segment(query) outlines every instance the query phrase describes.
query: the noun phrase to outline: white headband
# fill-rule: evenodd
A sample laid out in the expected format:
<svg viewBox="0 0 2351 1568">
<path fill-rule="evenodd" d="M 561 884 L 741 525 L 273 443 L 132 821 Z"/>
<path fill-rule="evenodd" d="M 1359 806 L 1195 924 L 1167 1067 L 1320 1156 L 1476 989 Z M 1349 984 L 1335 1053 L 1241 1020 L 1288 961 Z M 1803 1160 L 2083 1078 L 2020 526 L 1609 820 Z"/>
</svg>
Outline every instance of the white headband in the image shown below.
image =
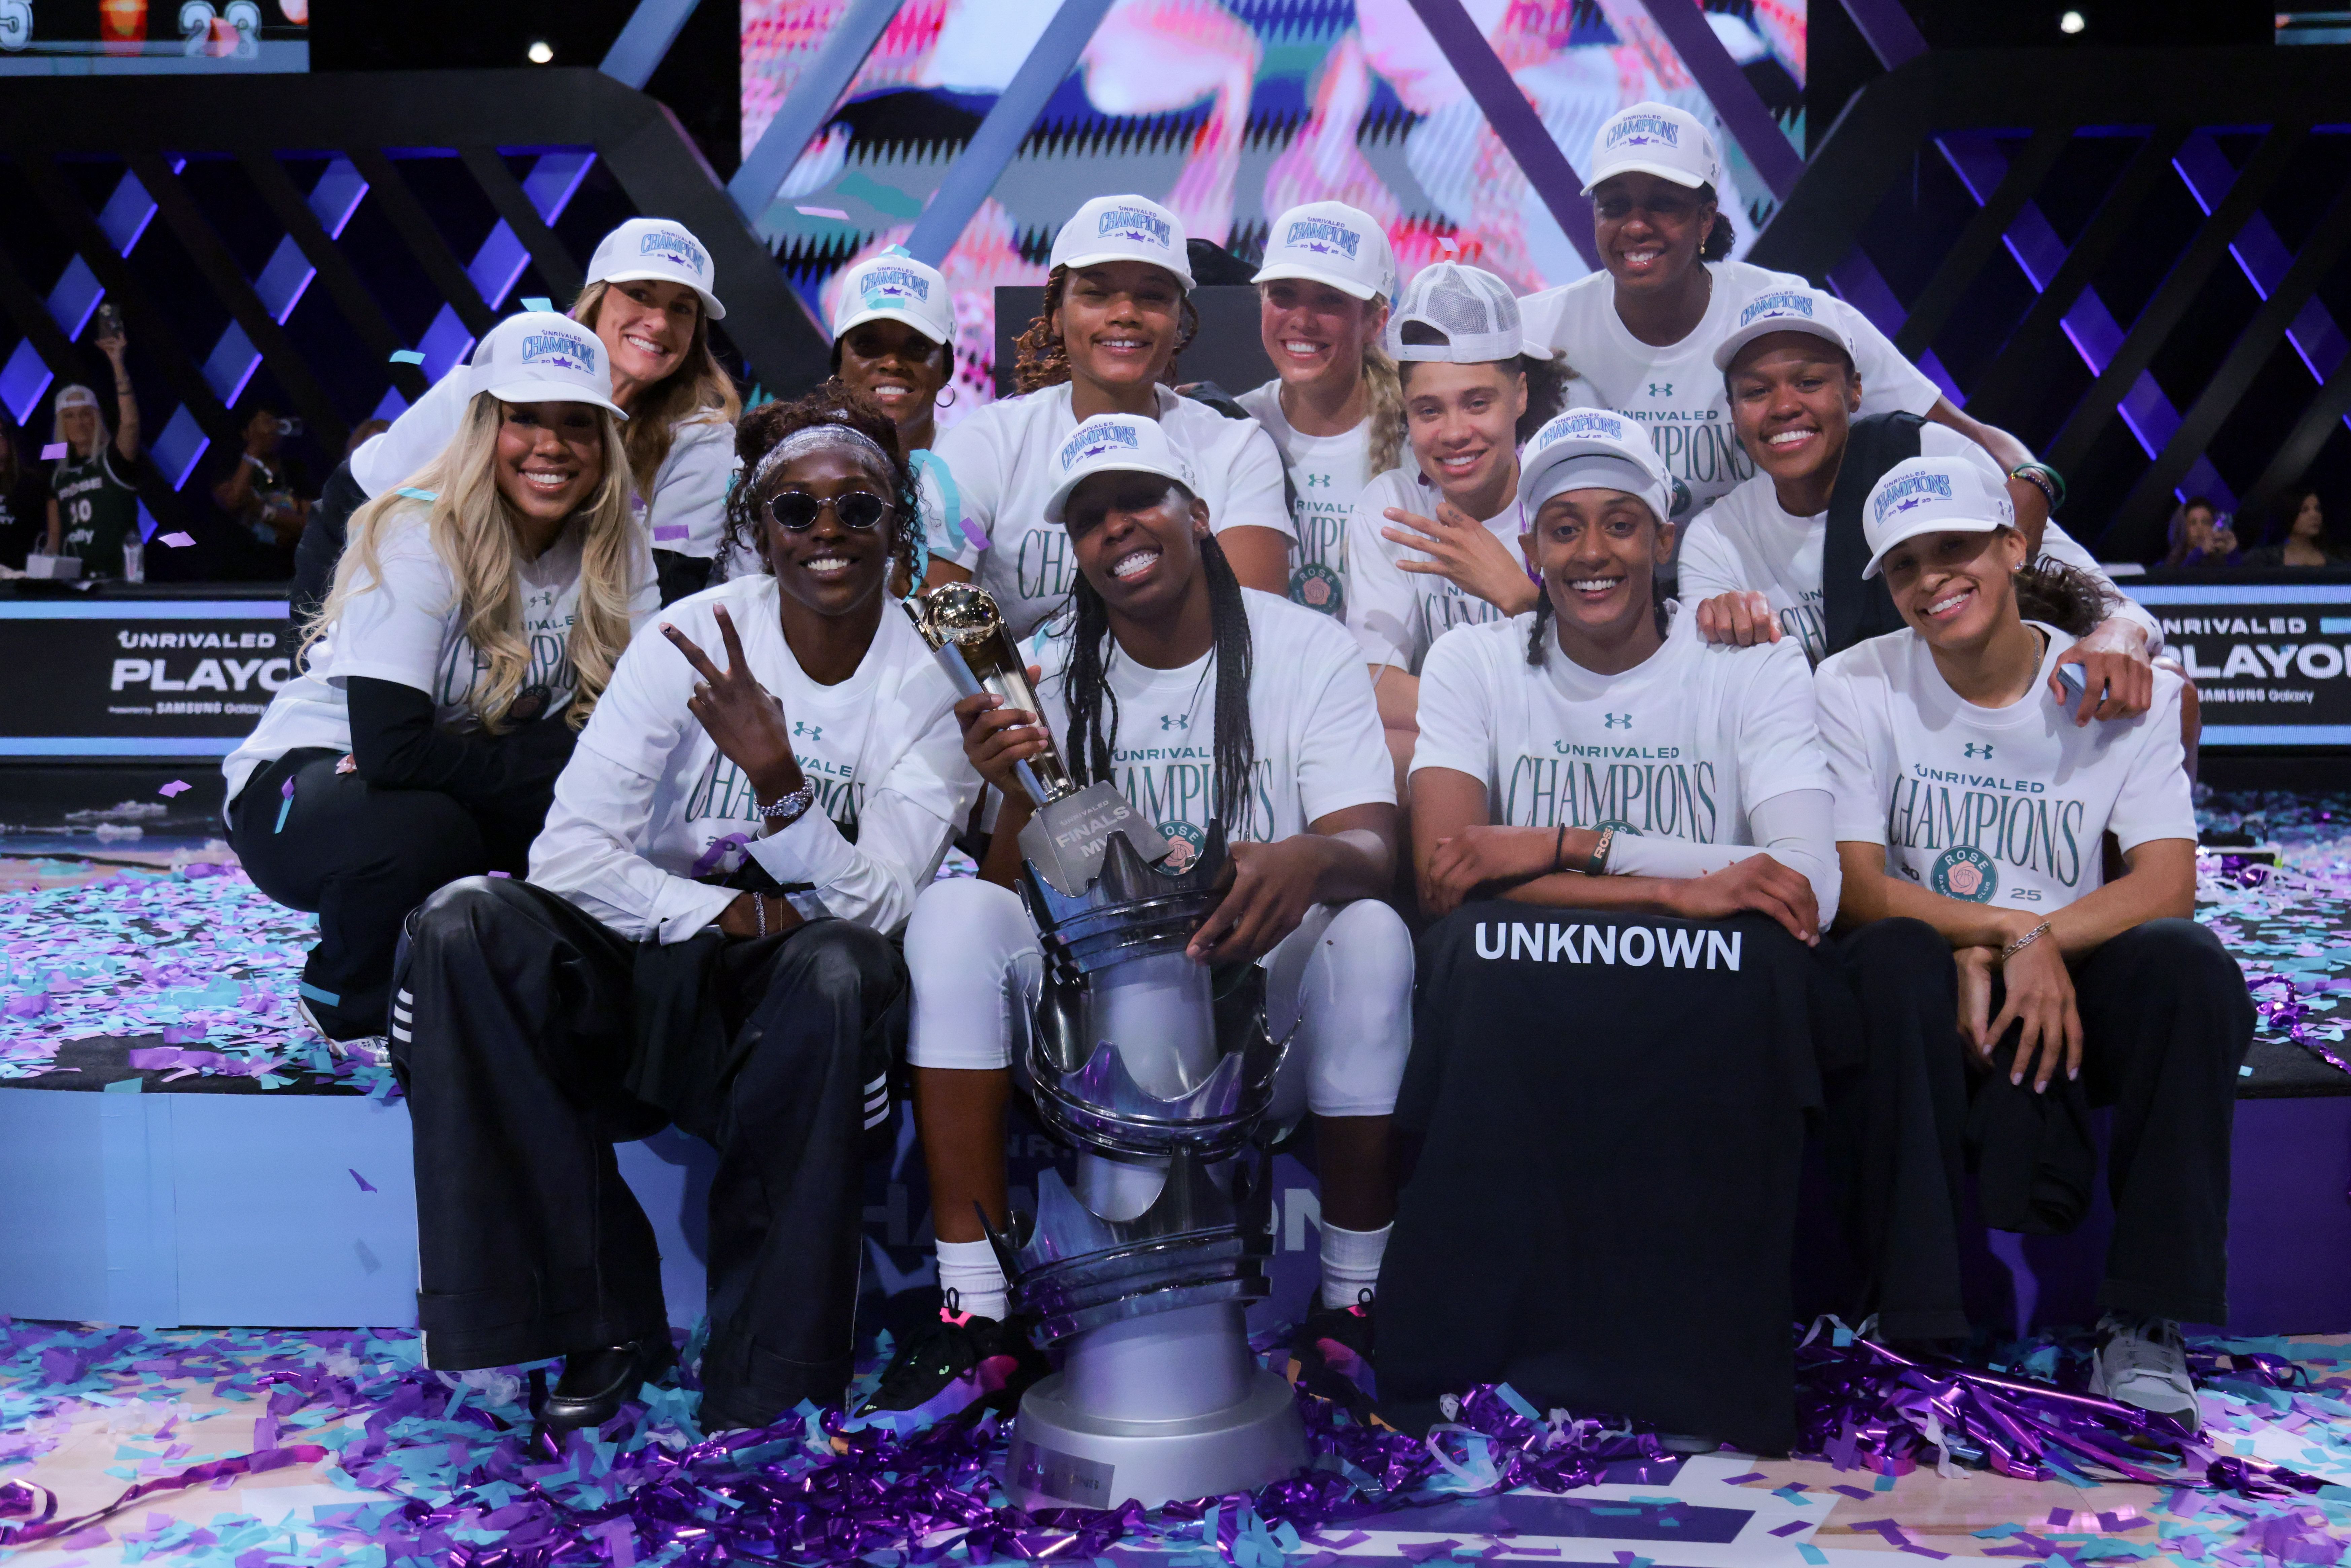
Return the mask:
<svg viewBox="0 0 2351 1568">
<path fill-rule="evenodd" d="M 748 483 L 754 491 L 764 483 L 771 469 L 793 457 L 820 450 L 845 449 L 857 455 L 861 462 L 870 462 L 881 476 L 895 486 L 895 465 L 890 455 L 867 435 L 845 424 L 822 423 L 798 430 L 777 443 L 757 462 Z"/>
</svg>

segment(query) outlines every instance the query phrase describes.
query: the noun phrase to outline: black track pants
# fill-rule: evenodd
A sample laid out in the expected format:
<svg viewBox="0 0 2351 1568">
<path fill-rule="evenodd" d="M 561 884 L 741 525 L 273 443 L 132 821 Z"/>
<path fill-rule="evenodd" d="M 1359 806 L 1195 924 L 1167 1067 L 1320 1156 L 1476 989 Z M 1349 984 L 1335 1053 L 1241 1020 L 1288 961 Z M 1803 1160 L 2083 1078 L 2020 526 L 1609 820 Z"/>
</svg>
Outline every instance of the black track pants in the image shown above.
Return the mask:
<svg viewBox="0 0 2351 1568">
<path fill-rule="evenodd" d="M 336 773 L 340 751 L 305 747 L 287 754 L 255 772 L 229 810 L 231 841 L 242 865 L 260 890 L 279 904 L 319 916 L 319 939 L 305 962 L 300 990 L 329 1036 L 344 1039 L 385 1033 L 389 985 L 402 922 L 427 895 L 451 880 L 496 869 L 523 873 L 528 840 L 485 824 L 452 798 L 434 791 L 376 789 L 355 773 Z M 295 786 L 289 807 L 283 790 L 289 779 Z"/>
<path fill-rule="evenodd" d="M 2085 1045 L 2080 1087 L 2088 1106 L 2113 1106 L 2106 1173 L 2116 1218 L 2097 1300 L 2106 1308 L 2216 1323 L 2226 1319 L 2226 1234 L 2237 1073 L 2251 1040 L 2254 1015 L 2240 968 L 2209 930 L 2188 919 L 2158 919 L 2122 933 L 2073 967 Z M 1971 1071 L 1955 1023 L 1956 985 L 1949 950 L 1918 921 L 1886 920 L 1862 928 L 1839 942 L 1840 956 L 1861 1006 L 1865 1063 L 1855 1071 L 1828 1074 L 1830 1150 L 1850 1229 L 1871 1269 L 1883 1332 L 1896 1338 L 1963 1333 L 1957 1240 L 1969 1134 L 2005 1110 L 1998 1097 L 2032 1097 L 2032 1081 L 2013 1086 L 2003 1071 Z M 1985 1166 L 1983 1180 L 2017 1179 Z"/>
<path fill-rule="evenodd" d="M 705 1428 L 765 1424 L 803 1398 L 837 1402 L 850 1377 L 861 1243 L 863 1137 L 904 1031 L 905 970 L 888 940 L 858 925 L 827 918 L 755 942 L 705 936 L 668 947 L 627 942 L 554 894 L 509 879 L 469 878 L 440 890 L 415 915 L 398 992 L 392 1043 L 413 1120 L 421 1269 L 420 1317 L 433 1369 L 457 1370 L 547 1358 L 666 1331 L 657 1250 L 649 1223 L 619 1174 L 611 1145 L 675 1123 L 716 1145 L 721 1160 L 708 1198 L 709 1341 L 702 1367 Z"/>
</svg>

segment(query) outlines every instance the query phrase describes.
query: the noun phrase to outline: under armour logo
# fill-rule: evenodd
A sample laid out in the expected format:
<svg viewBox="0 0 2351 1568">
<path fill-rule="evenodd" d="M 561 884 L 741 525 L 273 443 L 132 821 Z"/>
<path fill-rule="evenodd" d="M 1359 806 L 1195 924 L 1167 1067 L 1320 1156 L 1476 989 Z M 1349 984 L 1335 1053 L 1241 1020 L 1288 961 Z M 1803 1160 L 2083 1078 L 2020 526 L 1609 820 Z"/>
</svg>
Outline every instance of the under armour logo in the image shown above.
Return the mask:
<svg viewBox="0 0 2351 1568">
<path fill-rule="evenodd" d="M 1963 756 L 1971 758 L 1980 755 L 1987 758 L 1992 755 L 1994 747 L 1991 743 L 1975 743 L 1970 742 L 1963 747 Z"/>
<path fill-rule="evenodd" d="M 1634 716 L 1630 714 L 1604 713 L 1604 729 L 1613 729 L 1618 727 L 1631 728 Z"/>
<path fill-rule="evenodd" d="M 1647 384 L 1647 395 L 1654 398 L 1662 397 L 1670 398 L 1673 394 L 1673 383 L 1661 383 L 1652 382 Z"/>
<path fill-rule="evenodd" d="M 813 741 L 820 740 L 822 733 L 822 726 L 811 726 L 803 721 L 795 721 L 792 727 L 792 732 L 796 737 L 804 737 Z"/>
<path fill-rule="evenodd" d="M 1165 714 L 1159 716 L 1163 731 L 1180 729 L 1188 731 L 1189 715 L 1179 715 Z"/>
<path fill-rule="evenodd" d="M 1310 473 L 1305 476 L 1305 486 L 1309 488 L 1322 487 L 1326 488 L 1331 486 L 1333 476 L 1326 473 Z"/>
</svg>

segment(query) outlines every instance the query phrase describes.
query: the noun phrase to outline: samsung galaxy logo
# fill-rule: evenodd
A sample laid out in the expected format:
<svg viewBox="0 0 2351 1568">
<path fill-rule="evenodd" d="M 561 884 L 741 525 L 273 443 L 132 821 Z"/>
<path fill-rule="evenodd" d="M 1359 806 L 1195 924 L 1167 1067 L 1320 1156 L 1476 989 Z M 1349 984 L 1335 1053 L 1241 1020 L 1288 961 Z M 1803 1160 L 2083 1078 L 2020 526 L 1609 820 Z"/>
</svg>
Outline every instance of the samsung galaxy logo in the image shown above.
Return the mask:
<svg viewBox="0 0 2351 1568">
<path fill-rule="evenodd" d="M 865 275 L 862 287 L 864 298 L 870 306 L 883 298 L 908 298 L 927 301 L 930 288 L 929 280 L 905 268 L 886 267 L 873 269 Z"/>
<path fill-rule="evenodd" d="M 539 333 L 526 336 L 522 348 L 522 361 L 526 364 L 550 364 L 564 368 L 593 371 L 597 364 L 595 349 L 583 339 L 562 333 Z"/>
<path fill-rule="evenodd" d="M 1128 207 L 1114 207 L 1102 212 L 1098 224 L 1098 236 L 1115 236 L 1153 243 L 1164 248 L 1171 245 L 1171 227 L 1166 219 L 1146 210 Z"/>
<path fill-rule="evenodd" d="M 1301 219 L 1291 224 L 1285 236 L 1284 246 L 1303 248 L 1323 254 L 1338 253 L 1353 260 L 1357 256 L 1361 236 L 1357 232 L 1335 221 L 1324 219 Z"/>
<path fill-rule="evenodd" d="M 1781 292 L 1761 296 L 1750 302 L 1741 312 L 1740 326 L 1743 327 L 1764 316 L 1799 315 L 1811 319 L 1814 314 L 1814 302 L 1809 296 L 1793 292 Z"/>
<path fill-rule="evenodd" d="M 1678 148 L 1680 126 L 1670 120 L 1652 115 L 1636 115 L 1620 120 L 1609 130 L 1606 146 L 1612 149 L 1625 145 L 1641 145 L 1657 143 Z"/>
<path fill-rule="evenodd" d="M 1883 523 L 1889 517 L 1928 504 L 1935 499 L 1951 500 L 1953 494 L 1949 478 L 1941 474 L 1917 474 L 1896 480 L 1878 492 L 1873 503 L 1873 519 Z"/>
<path fill-rule="evenodd" d="M 688 268 L 698 276 L 706 272 L 708 265 L 705 253 L 694 240 L 680 232 L 654 230 L 641 236 L 640 256 L 652 256 Z"/>
<path fill-rule="evenodd" d="M 1082 460 L 1105 454 L 1121 447 L 1139 451 L 1139 440 L 1136 433 L 1130 427 L 1119 424 L 1106 424 L 1102 426 L 1081 429 L 1066 443 L 1060 455 L 1060 464 L 1065 470 Z"/>
<path fill-rule="evenodd" d="M 1644 967 L 1655 962 L 1665 967 L 1740 970 L 1743 933 L 1704 928 L 1585 925 L 1573 923 L 1480 922 L 1475 927 L 1476 951 L 1480 959 Z"/>
<path fill-rule="evenodd" d="M 1580 411 L 1562 417 L 1546 427 L 1538 446 L 1539 451 L 1562 440 L 1573 437 L 1594 437 L 1617 442 L 1630 442 L 1630 433 L 1623 421 L 1614 415 L 1596 411 Z"/>
</svg>

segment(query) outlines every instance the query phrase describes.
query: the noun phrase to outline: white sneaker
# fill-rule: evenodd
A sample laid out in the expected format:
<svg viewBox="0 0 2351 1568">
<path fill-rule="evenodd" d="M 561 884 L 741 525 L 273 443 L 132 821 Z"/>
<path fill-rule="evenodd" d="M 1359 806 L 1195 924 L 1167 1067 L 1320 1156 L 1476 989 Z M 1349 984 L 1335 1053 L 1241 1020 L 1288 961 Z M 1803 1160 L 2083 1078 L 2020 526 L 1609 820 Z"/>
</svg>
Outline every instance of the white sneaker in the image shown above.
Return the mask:
<svg viewBox="0 0 2351 1568">
<path fill-rule="evenodd" d="M 390 1066 L 390 1058 L 387 1038 L 379 1034 L 338 1040 L 330 1037 L 312 1010 L 308 998 L 297 994 L 297 1007 L 302 1019 L 326 1046 L 330 1055 L 340 1059 L 354 1060 L 366 1064 L 381 1067 Z"/>
<path fill-rule="evenodd" d="M 2100 1346 L 2094 1360 L 2090 1391 L 2164 1417 L 2183 1434 L 2193 1435 L 2202 1427 L 2196 1387 L 2188 1367 L 2184 1343 L 2179 1325 L 2168 1319 L 2107 1313 L 2099 1323 Z"/>
</svg>

